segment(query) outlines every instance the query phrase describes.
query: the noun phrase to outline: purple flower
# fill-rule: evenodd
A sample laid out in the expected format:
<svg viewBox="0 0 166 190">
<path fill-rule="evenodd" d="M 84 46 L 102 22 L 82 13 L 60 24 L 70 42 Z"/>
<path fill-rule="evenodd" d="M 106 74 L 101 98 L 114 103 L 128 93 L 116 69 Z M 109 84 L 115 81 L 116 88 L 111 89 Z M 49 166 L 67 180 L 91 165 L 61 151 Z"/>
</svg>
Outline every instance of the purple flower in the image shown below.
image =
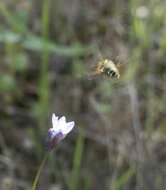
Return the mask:
<svg viewBox="0 0 166 190">
<path fill-rule="evenodd" d="M 66 122 L 66 120 L 65 116 L 62 116 L 59 120 L 58 117 L 57 118 L 53 112 L 52 117 L 52 128 L 49 129 L 48 132 L 46 139 L 47 151 L 51 151 L 56 145 L 58 142 L 65 138 L 68 133 L 72 130 L 75 124 L 74 121 L 68 122 Z"/>
</svg>

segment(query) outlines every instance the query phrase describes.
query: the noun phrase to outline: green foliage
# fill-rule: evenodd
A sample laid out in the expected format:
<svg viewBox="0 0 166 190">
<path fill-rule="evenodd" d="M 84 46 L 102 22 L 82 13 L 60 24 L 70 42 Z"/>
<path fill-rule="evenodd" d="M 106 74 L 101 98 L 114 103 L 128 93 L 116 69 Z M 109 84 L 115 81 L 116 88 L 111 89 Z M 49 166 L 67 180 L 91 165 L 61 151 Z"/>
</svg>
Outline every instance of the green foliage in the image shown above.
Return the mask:
<svg viewBox="0 0 166 190">
<path fill-rule="evenodd" d="M 28 1 L 30 9 L 19 9 L 18 3 L 11 7 L 0 3 L 0 14 L 1 18 L 0 29 L 0 96 L 1 100 L 0 111 L 0 118 L 10 121 L 15 135 L 9 135 L 5 132 L 6 122 L 2 125 L 2 131 L 0 135 L 0 143 L 1 155 L 5 152 L 2 144 L 6 144 L 12 156 L 19 155 L 11 161 L 27 160 L 33 169 L 26 168 L 25 177 L 20 170 L 12 173 L 16 180 L 19 175 L 30 183 L 31 172 L 35 169 L 37 160 L 41 160 L 41 156 L 44 150 L 43 148 L 45 133 L 48 128 L 50 118 L 49 113 L 56 111 L 62 115 L 69 114 L 86 132 L 83 136 L 81 131 L 76 139 L 70 142 L 70 138 L 56 151 L 56 165 L 53 154 L 49 166 L 52 170 L 47 168 L 43 176 L 50 184 L 67 182 L 68 190 L 81 189 L 104 189 L 107 182 L 107 189 L 113 188 L 113 190 L 130 189 L 134 190 L 138 184 L 137 178 L 138 172 L 134 166 L 143 167 L 142 180 L 147 189 L 162 189 L 165 185 L 164 162 L 165 154 L 164 150 L 165 138 L 166 89 L 165 85 L 166 73 L 165 55 L 166 51 L 166 39 L 165 35 L 166 19 L 165 2 L 161 0 L 140 1 L 136 0 L 111 2 L 107 0 L 93 3 L 89 1 L 82 3 L 73 1 L 66 3 L 59 1 L 44 0 L 37 8 Z M 115 82 L 110 79 L 95 77 L 90 80 L 91 66 L 96 65 L 98 58 L 97 48 L 101 50 L 102 57 L 110 59 L 122 55 L 122 60 L 127 66 L 125 73 L 121 75 L 120 80 Z M 26 130 L 33 144 L 34 150 L 30 153 L 22 147 L 18 150 L 21 141 L 16 139 L 17 135 L 22 137 L 21 127 Z M 120 164 L 115 165 L 114 159 L 120 154 L 121 158 Z M 135 93 L 130 93 L 128 89 L 132 83 Z M 85 160 L 89 163 L 83 168 L 81 162 Z M 114 185 L 110 182 L 115 171 Z M 56 166 L 61 162 L 61 172 Z M 143 143 L 142 152 L 137 151 Z M 73 146 L 75 148 L 74 157 L 72 154 Z M 137 158 L 142 155 L 142 162 Z M 136 101 L 132 102 L 133 94 Z M 6 174 L 0 172 L 0 177 Z M 109 159 L 107 152 L 111 155 Z M 71 143 L 76 141 L 76 145 Z M 66 154 L 71 155 L 66 158 Z M 86 175 L 91 170 L 90 174 Z"/>
<path fill-rule="evenodd" d="M 0 31 L 1 35 L 0 38 L 0 42 L 4 42 L 15 43 L 20 42 L 20 45 L 24 48 L 28 50 L 36 51 L 41 52 L 43 51 L 43 43 L 45 47 L 45 50 L 52 53 L 56 53 L 60 55 L 69 56 L 77 56 L 85 54 L 91 51 L 92 47 L 85 47 L 83 46 L 79 43 L 72 44 L 71 46 L 64 46 L 53 43 L 46 38 L 36 36 L 27 29 L 27 15 L 28 14 L 20 12 L 22 13 L 17 15 L 11 15 L 11 14 L 4 6 L 0 4 L 0 11 L 5 18 L 12 27 L 14 31 L 10 30 L 7 30 L 1 26 L 0 27 Z M 48 24 L 48 18 L 46 18 L 46 15 L 49 16 L 49 13 L 45 10 L 43 12 L 43 22 L 42 26 L 43 36 L 47 35 Z M 44 4 L 43 10 L 44 9 L 48 9 L 49 9 L 49 5 Z M 49 4 L 49 1 L 45 1 L 45 2 Z"/>
<path fill-rule="evenodd" d="M 11 75 L 4 73 L 2 73 L 0 74 L 1 76 L 0 91 L 2 93 L 7 93 L 8 91 L 8 93 L 12 91 L 16 88 L 16 83 L 14 79 Z"/>
<path fill-rule="evenodd" d="M 79 175 L 82 157 L 83 153 L 84 145 L 84 136 L 83 138 L 82 133 L 80 133 L 77 139 L 77 141 L 74 155 L 73 160 L 73 165 L 71 177 L 69 183 L 68 181 L 69 190 L 74 190 L 78 189 L 79 181 L 80 183 Z"/>
<path fill-rule="evenodd" d="M 14 66 L 14 70 L 20 72 L 26 72 L 28 69 L 29 65 L 28 61 L 29 62 L 27 55 L 23 52 L 19 52 L 21 53 L 16 54 L 15 62 Z"/>
<path fill-rule="evenodd" d="M 115 183 L 113 190 L 117 190 L 122 189 L 129 180 L 134 174 L 136 170 L 134 166 L 133 168 L 130 168 L 119 177 Z"/>
</svg>

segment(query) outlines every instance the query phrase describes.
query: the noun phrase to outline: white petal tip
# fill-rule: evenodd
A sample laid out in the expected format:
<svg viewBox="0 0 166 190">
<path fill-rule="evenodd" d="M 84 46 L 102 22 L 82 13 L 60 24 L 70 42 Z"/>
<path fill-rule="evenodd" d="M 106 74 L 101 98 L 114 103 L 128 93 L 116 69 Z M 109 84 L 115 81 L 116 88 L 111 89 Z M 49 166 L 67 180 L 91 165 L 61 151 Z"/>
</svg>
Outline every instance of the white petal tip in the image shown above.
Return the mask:
<svg viewBox="0 0 166 190">
<path fill-rule="evenodd" d="M 52 123 L 53 127 L 56 127 L 58 122 L 58 118 L 53 112 L 52 117 Z"/>
<path fill-rule="evenodd" d="M 70 131 L 71 132 L 74 127 L 75 123 L 73 120 L 72 122 L 70 122 L 66 123 L 66 125 L 64 129 L 63 130 L 63 134 L 67 135 Z"/>
<path fill-rule="evenodd" d="M 52 115 L 52 118 L 57 118 L 54 112 Z"/>
</svg>

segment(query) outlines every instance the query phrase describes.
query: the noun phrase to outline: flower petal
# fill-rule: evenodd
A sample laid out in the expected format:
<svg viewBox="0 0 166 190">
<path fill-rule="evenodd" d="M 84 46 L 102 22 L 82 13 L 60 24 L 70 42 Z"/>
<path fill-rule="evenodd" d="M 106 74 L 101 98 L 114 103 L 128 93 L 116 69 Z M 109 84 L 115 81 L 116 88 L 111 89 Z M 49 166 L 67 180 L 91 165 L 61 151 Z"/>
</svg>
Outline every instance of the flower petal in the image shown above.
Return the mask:
<svg viewBox="0 0 166 190">
<path fill-rule="evenodd" d="M 62 132 L 63 132 L 64 135 L 67 135 L 73 128 L 75 124 L 75 122 L 73 121 L 71 122 L 66 123 L 65 127 L 64 127 Z"/>
<path fill-rule="evenodd" d="M 63 127 L 63 125 L 64 127 L 66 123 L 66 119 L 65 116 L 62 116 L 58 121 L 59 128 L 62 129 Z"/>
<path fill-rule="evenodd" d="M 53 112 L 52 117 L 52 122 L 53 128 L 57 128 L 56 127 L 58 123 L 58 116 L 57 118 Z"/>
<path fill-rule="evenodd" d="M 56 145 L 59 141 L 60 141 L 65 137 L 62 133 L 60 130 L 59 132 L 55 133 L 50 139 L 48 135 L 48 138 L 46 140 L 46 149 L 47 151 L 51 151 Z"/>
<path fill-rule="evenodd" d="M 46 141 L 50 141 L 56 134 L 56 131 L 52 128 L 51 127 L 48 131 L 48 133 L 46 137 Z"/>
<path fill-rule="evenodd" d="M 73 128 L 75 124 L 74 121 L 70 122 L 67 123 L 66 120 L 65 116 L 62 116 L 58 121 L 58 118 L 53 112 L 52 117 L 52 128 L 49 129 L 48 132 L 46 139 L 46 145 L 47 151 L 51 151 L 56 145 L 59 142 L 66 137 L 66 136 Z"/>
</svg>

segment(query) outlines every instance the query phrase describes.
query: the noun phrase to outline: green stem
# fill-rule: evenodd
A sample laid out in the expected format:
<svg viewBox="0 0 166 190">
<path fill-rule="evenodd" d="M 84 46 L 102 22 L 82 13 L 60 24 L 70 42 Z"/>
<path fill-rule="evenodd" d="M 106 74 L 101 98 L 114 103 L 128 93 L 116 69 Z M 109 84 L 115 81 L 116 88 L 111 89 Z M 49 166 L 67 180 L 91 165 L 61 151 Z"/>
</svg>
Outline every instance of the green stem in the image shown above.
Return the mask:
<svg viewBox="0 0 166 190">
<path fill-rule="evenodd" d="M 33 184 L 32 190 L 35 190 L 36 188 L 36 186 L 40 176 L 42 170 L 48 157 L 48 152 L 45 153 L 47 154 L 45 154 L 43 159 L 38 170 L 34 181 Z"/>
</svg>

